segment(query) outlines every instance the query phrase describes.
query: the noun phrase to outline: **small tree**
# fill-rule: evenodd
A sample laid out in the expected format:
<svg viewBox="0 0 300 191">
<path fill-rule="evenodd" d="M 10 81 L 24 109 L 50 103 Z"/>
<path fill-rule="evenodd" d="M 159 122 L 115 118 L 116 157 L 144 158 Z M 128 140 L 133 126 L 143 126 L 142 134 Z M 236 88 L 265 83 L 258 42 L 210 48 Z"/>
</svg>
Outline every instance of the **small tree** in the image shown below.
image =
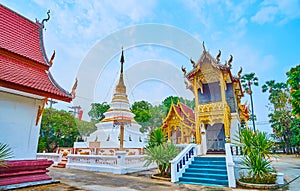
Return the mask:
<svg viewBox="0 0 300 191">
<path fill-rule="evenodd" d="M 292 105 L 292 113 L 299 118 L 300 118 L 300 65 L 298 65 L 294 68 L 291 68 L 286 74 L 288 78 L 287 83 L 290 88 L 290 92 L 291 99 L 290 101 Z"/>
<path fill-rule="evenodd" d="M 72 116 L 69 112 L 62 110 L 57 110 L 50 108 L 46 108 L 43 113 L 43 117 L 42 117 L 40 134 L 38 146 L 38 152 L 46 151 L 49 152 L 55 152 L 58 146 L 63 147 L 73 147 L 73 144 L 76 140 L 79 135 L 78 129 L 73 115 Z"/>
<path fill-rule="evenodd" d="M 82 120 L 80 120 L 76 118 L 75 117 L 75 121 L 79 132 L 82 137 L 82 135 L 86 136 L 89 135 L 93 132 L 97 130 L 97 127 L 95 126 L 95 122 L 90 122 Z"/>
<path fill-rule="evenodd" d="M 165 106 L 161 104 L 160 105 L 154 106 L 150 106 L 149 110 L 151 115 L 151 117 L 149 121 L 147 123 L 150 128 L 151 131 L 158 127 L 161 127 L 162 125 L 162 120 L 165 116 Z"/>
<path fill-rule="evenodd" d="M 291 133 L 293 136 L 291 138 L 291 145 L 295 147 L 296 147 L 297 151 L 298 155 L 299 154 L 300 138 L 300 119 L 295 117 L 293 121 L 290 126 Z"/>
<path fill-rule="evenodd" d="M 274 132 L 279 140 L 283 142 L 285 146 L 284 152 L 291 152 L 290 145 L 290 141 L 291 139 L 294 135 L 291 133 L 290 126 L 293 120 L 293 115 L 292 117 L 290 105 L 288 102 L 289 96 L 289 92 L 285 83 L 280 82 L 278 83 L 273 80 L 270 81 L 267 81 L 262 87 L 262 91 L 264 92 L 268 92 L 269 94 L 269 103 L 270 101 L 269 109 L 271 113 L 270 112 L 268 116 L 270 117 L 269 123 L 270 122 Z"/>
<path fill-rule="evenodd" d="M 170 96 L 166 98 L 165 98 L 163 102 L 163 104 L 166 108 L 166 115 L 169 111 L 170 107 L 172 103 L 177 104 L 177 102 L 181 99 L 179 97 L 175 96 Z"/>
<path fill-rule="evenodd" d="M 150 110 L 151 104 L 145 101 L 138 101 L 140 102 L 136 102 L 132 105 L 131 110 L 135 115 L 134 120 L 139 123 L 142 127 L 142 131 L 145 130 L 147 130 L 148 124 L 147 122 L 150 120 L 151 116 Z"/>
<path fill-rule="evenodd" d="M 101 103 L 103 104 L 99 103 L 92 103 L 91 105 L 91 109 L 88 113 L 88 114 L 91 118 L 91 121 L 94 122 L 98 122 L 104 119 L 105 118 L 104 113 L 111 107 L 105 102 Z"/>
</svg>

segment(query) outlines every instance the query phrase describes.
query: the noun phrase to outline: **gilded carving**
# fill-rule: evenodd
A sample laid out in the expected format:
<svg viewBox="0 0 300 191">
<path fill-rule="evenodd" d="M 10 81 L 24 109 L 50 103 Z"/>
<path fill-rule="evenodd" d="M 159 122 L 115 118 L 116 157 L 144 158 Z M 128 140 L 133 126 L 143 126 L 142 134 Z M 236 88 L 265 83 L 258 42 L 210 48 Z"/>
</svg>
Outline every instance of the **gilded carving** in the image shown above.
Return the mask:
<svg viewBox="0 0 300 191">
<path fill-rule="evenodd" d="M 36 124 L 37 126 L 40 119 L 41 115 L 42 116 L 44 109 L 46 103 L 47 105 L 48 98 L 44 98 L 42 105 L 40 105 L 38 106 L 38 110 L 36 120 L 35 126 Z"/>
</svg>

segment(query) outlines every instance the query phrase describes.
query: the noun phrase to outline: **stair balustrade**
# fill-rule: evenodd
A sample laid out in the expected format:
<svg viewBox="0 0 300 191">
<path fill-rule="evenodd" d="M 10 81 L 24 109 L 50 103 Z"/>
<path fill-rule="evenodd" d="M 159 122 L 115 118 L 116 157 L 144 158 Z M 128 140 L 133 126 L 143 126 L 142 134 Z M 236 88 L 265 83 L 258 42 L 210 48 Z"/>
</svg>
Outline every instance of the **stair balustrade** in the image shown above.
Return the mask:
<svg viewBox="0 0 300 191">
<path fill-rule="evenodd" d="M 171 182 L 178 182 L 179 178 L 180 177 L 181 177 L 185 170 L 188 166 L 193 161 L 195 156 L 196 156 L 196 144 L 189 144 L 172 160 L 170 161 L 171 165 Z"/>
<path fill-rule="evenodd" d="M 242 148 L 234 144 L 230 143 L 226 143 L 225 145 L 226 159 L 226 163 L 228 178 L 228 186 L 234 188 L 236 187 L 236 178 L 237 178 L 235 174 L 235 168 L 234 170 L 235 165 L 239 160 L 240 162 L 240 158 L 242 154 Z"/>
</svg>

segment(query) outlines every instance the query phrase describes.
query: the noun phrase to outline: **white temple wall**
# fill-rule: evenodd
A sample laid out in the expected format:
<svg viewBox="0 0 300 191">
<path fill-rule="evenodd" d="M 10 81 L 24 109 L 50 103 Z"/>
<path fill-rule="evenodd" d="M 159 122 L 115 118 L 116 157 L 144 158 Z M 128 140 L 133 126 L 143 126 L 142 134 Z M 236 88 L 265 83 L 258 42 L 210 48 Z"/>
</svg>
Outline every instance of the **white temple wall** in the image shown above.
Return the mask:
<svg viewBox="0 0 300 191">
<path fill-rule="evenodd" d="M 238 113 L 231 113 L 231 118 L 232 116 L 231 120 L 230 129 L 230 138 L 231 142 L 233 142 L 236 136 L 237 138 L 238 136 L 240 124 L 240 121 Z"/>
<path fill-rule="evenodd" d="M 12 147 L 13 155 L 12 161 L 13 160 L 36 159 L 37 148 L 40 128 L 40 120 L 37 126 L 35 125 L 37 116 L 38 106 L 42 104 L 43 100 L 28 97 L 11 93 L 0 91 L 0 142 L 3 143 L 8 144 L 11 149 Z"/>
</svg>

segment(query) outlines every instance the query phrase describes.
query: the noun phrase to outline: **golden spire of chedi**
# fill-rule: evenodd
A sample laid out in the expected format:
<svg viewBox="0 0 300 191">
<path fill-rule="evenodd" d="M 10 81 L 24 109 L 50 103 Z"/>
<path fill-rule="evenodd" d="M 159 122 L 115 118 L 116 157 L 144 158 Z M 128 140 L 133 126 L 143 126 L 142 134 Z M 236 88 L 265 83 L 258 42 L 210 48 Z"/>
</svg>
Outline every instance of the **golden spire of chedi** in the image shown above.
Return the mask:
<svg viewBox="0 0 300 191">
<path fill-rule="evenodd" d="M 121 102 L 125 102 L 129 103 L 126 92 L 126 87 L 124 83 L 123 74 L 123 65 L 125 61 L 124 57 L 123 48 L 122 49 L 121 57 L 120 59 L 121 67 L 119 81 L 116 87 L 115 92 L 113 96 L 112 102 L 121 101 Z"/>
</svg>

